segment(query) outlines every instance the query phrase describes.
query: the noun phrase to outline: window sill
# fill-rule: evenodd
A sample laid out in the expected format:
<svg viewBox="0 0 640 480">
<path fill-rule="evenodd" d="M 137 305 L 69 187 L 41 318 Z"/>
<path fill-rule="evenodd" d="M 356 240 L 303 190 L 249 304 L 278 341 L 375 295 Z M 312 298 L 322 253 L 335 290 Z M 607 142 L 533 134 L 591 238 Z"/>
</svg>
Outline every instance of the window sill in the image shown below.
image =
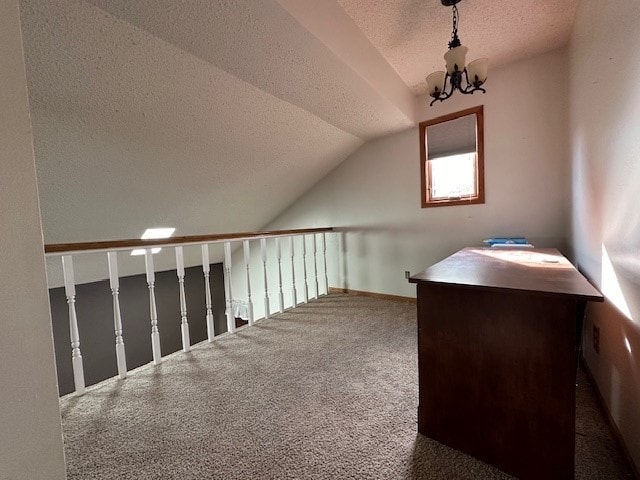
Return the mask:
<svg viewBox="0 0 640 480">
<path fill-rule="evenodd" d="M 462 198 L 437 200 L 425 201 L 422 202 L 422 208 L 440 207 L 449 206 L 465 205 L 482 204 L 486 203 L 483 197 L 471 197 L 469 198 Z"/>
</svg>

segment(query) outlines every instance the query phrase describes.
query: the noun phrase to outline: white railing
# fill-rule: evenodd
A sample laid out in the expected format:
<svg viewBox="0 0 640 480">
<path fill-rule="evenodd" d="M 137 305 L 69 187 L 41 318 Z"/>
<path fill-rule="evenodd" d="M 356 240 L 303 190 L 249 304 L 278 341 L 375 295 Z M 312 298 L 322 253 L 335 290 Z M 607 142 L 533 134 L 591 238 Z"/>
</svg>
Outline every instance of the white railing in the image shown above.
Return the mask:
<svg viewBox="0 0 640 480">
<path fill-rule="evenodd" d="M 180 237 L 158 240 L 131 240 L 45 245 L 45 252 L 48 257 L 60 255 L 68 308 L 73 376 L 76 394 L 82 394 L 85 390 L 85 381 L 76 308 L 76 286 L 73 261 L 77 257 L 87 253 L 105 253 L 109 274 L 109 283 L 113 304 L 113 317 L 115 340 L 115 352 L 119 378 L 125 379 L 127 375 L 127 365 L 125 351 L 125 337 L 120 306 L 120 289 L 117 252 L 143 248 L 145 273 L 149 294 L 149 313 L 153 362 L 157 366 L 162 360 L 155 287 L 155 273 L 152 247 L 172 247 L 175 251 L 175 269 L 177 274 L 180 303 L 180 317 L 175 319 L 180 325 L 183 352 L 189 352 L 191 348 L 185 288 L 185 260 L 184 247 L 200 245 L 205 292 L 205 317 L 208 341 L 213 342 L 215 335 L 210 279 L 210 266 L 209 245 L 223 243 L 223 267 L 227 332 L 236 333 L 236 317 L 233 306 L 241 299 L 234 299 L 232 284 L 234 250 L 241 260 L 238 264 L 238 271 L 246 289 L 245 303 L 248 326 L 273 314 L 270 294 L 277 297 L 277 314 L 325 294 L 329 291 L 327 267 L 327 236 L 333 232 L 331 228 L 307 229 Z M 261 318 L 254 318 L 254 299 L 252 287 L 262 281 L 264 289 L 264 309 Z M 259 246 L 259 268 L 252 272 L 251 246 Z M 290 267 L 288 280 L 283 274 L 283 248 Z M 285 279 L 291 287 L 291 301 L 285 304 Z M 275 266 L 269 276 L 269 245 Z M 303 282 L 303 297 L 299 296 L 297 282 Z M 309 281 L 315 287 L 310 298 L 309 291 Z M 308 265 L 311 261 L 311 279 L 308 278 Z M 296 259 L 299 265 L 296 272 Z"/>
</svg>

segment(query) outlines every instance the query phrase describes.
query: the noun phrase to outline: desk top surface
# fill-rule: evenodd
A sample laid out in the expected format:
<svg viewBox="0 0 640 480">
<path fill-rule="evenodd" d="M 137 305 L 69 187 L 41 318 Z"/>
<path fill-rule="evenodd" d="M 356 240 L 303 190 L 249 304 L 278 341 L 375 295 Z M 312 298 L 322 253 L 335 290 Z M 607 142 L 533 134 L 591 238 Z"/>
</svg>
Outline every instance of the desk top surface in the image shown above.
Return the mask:
<svg viewBox="0 0 640 480">
<path fill-rule="evenodd" d="M 536 294 L 571 296 L 585 300 L 603 301 L 603 295 L 588 282 L 557 249 L 505 249 L 468 247 L 461 250 L 409 279 L 410 283 L 430 283 L 454 285 L 463 287 L 493 290 L 501 289 L 521 291 Z"/>
</svg>

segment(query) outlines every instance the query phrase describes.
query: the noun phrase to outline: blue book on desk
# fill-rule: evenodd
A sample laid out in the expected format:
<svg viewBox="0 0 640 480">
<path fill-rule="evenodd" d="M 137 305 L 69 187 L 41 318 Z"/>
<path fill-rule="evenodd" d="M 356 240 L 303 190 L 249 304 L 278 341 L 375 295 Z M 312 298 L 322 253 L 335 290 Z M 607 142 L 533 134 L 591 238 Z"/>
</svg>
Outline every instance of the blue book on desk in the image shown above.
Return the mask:
<svg viewBox="0 0 640 480">
<path fill-rule="evenodd" d="M 483 243 L 487 244 L 491 246 L 498 244 L 505 244 L 526 245 L 530 242 L 524 237 L 492 237 L 483 241 Z"/>
</svg>

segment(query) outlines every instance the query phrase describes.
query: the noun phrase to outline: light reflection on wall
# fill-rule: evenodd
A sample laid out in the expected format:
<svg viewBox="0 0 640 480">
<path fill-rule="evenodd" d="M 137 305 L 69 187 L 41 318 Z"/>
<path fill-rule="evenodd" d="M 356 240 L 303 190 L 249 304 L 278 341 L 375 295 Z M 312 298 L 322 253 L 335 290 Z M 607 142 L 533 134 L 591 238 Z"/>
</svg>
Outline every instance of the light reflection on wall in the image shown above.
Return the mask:
<svg viewBox="0 0 640 480">
<path fill-rule="evenodd" d="M 617 277 L 606 248 L 604 244 L 602 244 L 602 271 L 601 286 L 602 292 L 620 312 L 626 316 L 630 320 L 632 320 L 632 316 L 629 308 L 624 296 Z"/>
</svg>

